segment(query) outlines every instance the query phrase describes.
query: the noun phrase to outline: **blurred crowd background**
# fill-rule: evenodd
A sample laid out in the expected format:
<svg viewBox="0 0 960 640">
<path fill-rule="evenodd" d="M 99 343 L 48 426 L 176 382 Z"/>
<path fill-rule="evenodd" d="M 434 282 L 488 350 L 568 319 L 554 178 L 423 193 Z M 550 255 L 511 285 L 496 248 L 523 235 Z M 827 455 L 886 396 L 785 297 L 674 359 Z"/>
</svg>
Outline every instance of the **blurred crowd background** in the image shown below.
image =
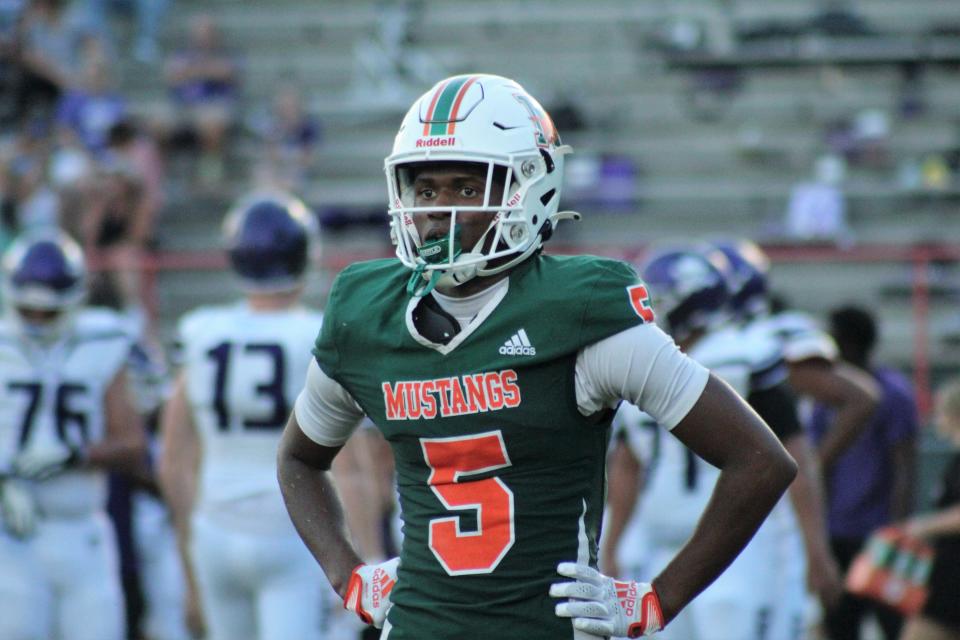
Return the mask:
<svg viewBox="0 0 960 640">
<path fill-rule="evenodd" d="M 562 0 L 326 1 L 288 0 L 0 0 L 0 246 L 25 230 L 60 225 L 81 242 L 96 273 L 93 301 L 122 309 L 166 346 L 177 318 L 190 308 L 236 297 L 220 248 L 220 221 L 232 202 L 252 189 L 272 187 L 290 190 L 308 202 L 319 215 L 323 245 L 307 297 L 320 308 L 333 274 L 353 260 L 391 254 L 382 163 L 405 108 L 438 79 L 455 73 L 488 72 L 515 78 L 545 103 L 565 142 L 574 145 L 561 206 L 585 213 L 584 223 L 562 227 L 549 250 L 599 253 L 637 261 L 651 244 L 675 238 L 747 237 L 763 245 L 773 261 L 772 284 L 785 304 L 828 320 L 830 310 L 851 305 L 868 310 L 878 325 L 875 359 L 904 373 L 914 386 L 922 425 L 930 418 L 932 388 L 959 370 L 960 332 L 960 3 L 939 0 L 761 1 Z M 926 428 L 921 432 L 918 503 L 924 504 L 948 446 Z"/>
</svg>

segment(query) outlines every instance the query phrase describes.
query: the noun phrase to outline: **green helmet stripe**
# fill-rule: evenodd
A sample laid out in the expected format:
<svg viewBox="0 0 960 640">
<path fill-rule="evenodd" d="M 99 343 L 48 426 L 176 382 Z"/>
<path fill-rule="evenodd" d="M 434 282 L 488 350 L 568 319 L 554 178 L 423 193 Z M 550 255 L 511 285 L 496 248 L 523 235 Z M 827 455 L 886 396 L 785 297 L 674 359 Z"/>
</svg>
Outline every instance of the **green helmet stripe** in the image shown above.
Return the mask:
<svg viewBox="0 0 960 640">
<path fill-rule="evenodd" d="M 428 117 L 432 123 L 430 129 L 430 135 L 447 135 L 447 127 L 450 117 L 450 113 L 457 95 L 464 84 L 469 80 L 469 75 L 450 81 L 442 90 L 434 108 L 432 113 Z"/>
</svg>

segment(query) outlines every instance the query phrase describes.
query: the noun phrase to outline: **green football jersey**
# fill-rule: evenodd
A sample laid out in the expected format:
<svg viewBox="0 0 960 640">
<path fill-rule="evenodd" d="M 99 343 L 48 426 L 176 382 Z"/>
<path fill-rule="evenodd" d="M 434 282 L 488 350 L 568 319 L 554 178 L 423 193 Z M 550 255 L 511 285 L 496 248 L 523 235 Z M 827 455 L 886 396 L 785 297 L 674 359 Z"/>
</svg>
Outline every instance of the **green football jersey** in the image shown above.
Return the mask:
<svg viewBox="0 0 960 640">
<path fill-rule="evenodd" d="M 447 345 L 432 344 L 417 333 L 411 315 L 420 300 L 405 293 L 410 272 L 393 259 L 355 264 L 342 272 L 333 286 L 314 353 L 321 369 L 345 388 L 388 439 L 395 456 L 404 535 L 398 577 L 389 614 L 390 640 L 496 638 L 502 640 L 575 638 L 570 620 L 556 617 L 548 585 L 562 579 L 555 570 L 559 561 L 595 562 L 605 488 L 605 460 L 612 410 L 586 417 L 578 411 L 575 390 L 575 365 L 579 349 L 652 318 L 644 288 L 632 268 L 621 262 L 589 256 L 565 257 L 539 256 L 525 262 L 511 272 L 504 296 L 486 317 L 477 317 Z"/>
</svg>

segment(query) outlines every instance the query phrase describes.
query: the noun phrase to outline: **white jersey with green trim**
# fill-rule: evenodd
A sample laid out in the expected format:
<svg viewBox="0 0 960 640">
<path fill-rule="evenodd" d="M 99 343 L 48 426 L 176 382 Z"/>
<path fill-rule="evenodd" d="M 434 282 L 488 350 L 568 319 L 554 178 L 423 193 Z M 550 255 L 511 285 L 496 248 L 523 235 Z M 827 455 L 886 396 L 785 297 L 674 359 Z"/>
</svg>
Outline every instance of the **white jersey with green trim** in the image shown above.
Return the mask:
<svg viewBox="0 0 960 640">
<path fill-rule="evenodd" d="M 99 308 L 78 311 L 69 329 L 58 342 L 43 346 L 23 338 L 7 323 L 0 324 L 0 467 L 9 471 L 17 454 L 32 448 L 51 447 L 83 447 L 104 439 L 106 430 L 105 395 L 108 387 L 125 365 L 132 342 L 119 315 Z M 104 510 L 106 505 L 107 480 L 105 471 L 90 469 L 68 471 L 43 481 L 32 483 L 38 508 L 45 517 L 77 517 Z"/>
</svg>

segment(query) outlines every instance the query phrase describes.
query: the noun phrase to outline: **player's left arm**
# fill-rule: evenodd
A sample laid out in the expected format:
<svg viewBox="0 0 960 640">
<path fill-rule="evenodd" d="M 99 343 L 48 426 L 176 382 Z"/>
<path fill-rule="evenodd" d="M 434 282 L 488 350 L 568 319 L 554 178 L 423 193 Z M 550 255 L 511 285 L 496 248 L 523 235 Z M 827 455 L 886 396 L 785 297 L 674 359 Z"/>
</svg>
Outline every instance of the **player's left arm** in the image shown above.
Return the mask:
<svg viewBox="0 0 960 640">
<path fill-rule="evenodd" d="M 692 536 L 662 573 L 653 580 L 653 586 L 659 596 L 665 622 L 669 620 L 714 580 L 736 557 L 749 541 L 796 475 L 796 464 L 764 422 L 728 385 L 711 374 L 704 391 L 693 407 L 671 432 L 697 455 L 721 470 L 716 486 Z"/>
<path fill-rule="evenodd" d="M 557 616 L 573 618 L 573 627 L 599 637 L 616 636 L 638 637 L 657 632 L 724 571 L 746 545 L 796 475 L 796 465 L 767 426 L 727 384 L 710 374 L 705 387 L 693 407 L 672 430 L 672 434 L 703 459 L 719 468 L 721 472 L 709 501 L 692 535 L 666 568 L 650 584 L 615 580 L 586 565 L 567 562 L 558 565 L 558 573 L 574 580 L 551 585 L 550 596 L 569 599 L 556 605 Z"/>
<path fill-rule="evenodd" d="M 668 336 L 651 324 L 628 329 L 583 349 L 578 357 L 576 381 L 578 406 L 582 412 L 611 404 L 612 399 L 622 399 L 637 405 L 704 460 L 720 469 L 720 477 L 692 536 L 652 584 L 618 582 L 584 565 L 561 563 L 558 572 L 576 581 L 552 585 L 552 596 L 573 598 L 557 605 L 557 615 L 573 618 L 574 627 L 595 635 L 639 637 L 659 630 L 708 585 L 735 559 L 795 477 L 796 464 L 764 422 L 728 385 L 683 354 Z M 633 594 L 626 605 L 618 593 Z"/>
<path fill-rule="evenodd" d="M 84 452 L 83 462 L 88 465 L 133 474 L 141 473 L 147 464 L 147 437 L 142 421 L 132 402 L 126 370 L 122 368 L 114 377 L 104 394 L 105 436 L 102 440 L 90 444 Z"/>
</svg>

